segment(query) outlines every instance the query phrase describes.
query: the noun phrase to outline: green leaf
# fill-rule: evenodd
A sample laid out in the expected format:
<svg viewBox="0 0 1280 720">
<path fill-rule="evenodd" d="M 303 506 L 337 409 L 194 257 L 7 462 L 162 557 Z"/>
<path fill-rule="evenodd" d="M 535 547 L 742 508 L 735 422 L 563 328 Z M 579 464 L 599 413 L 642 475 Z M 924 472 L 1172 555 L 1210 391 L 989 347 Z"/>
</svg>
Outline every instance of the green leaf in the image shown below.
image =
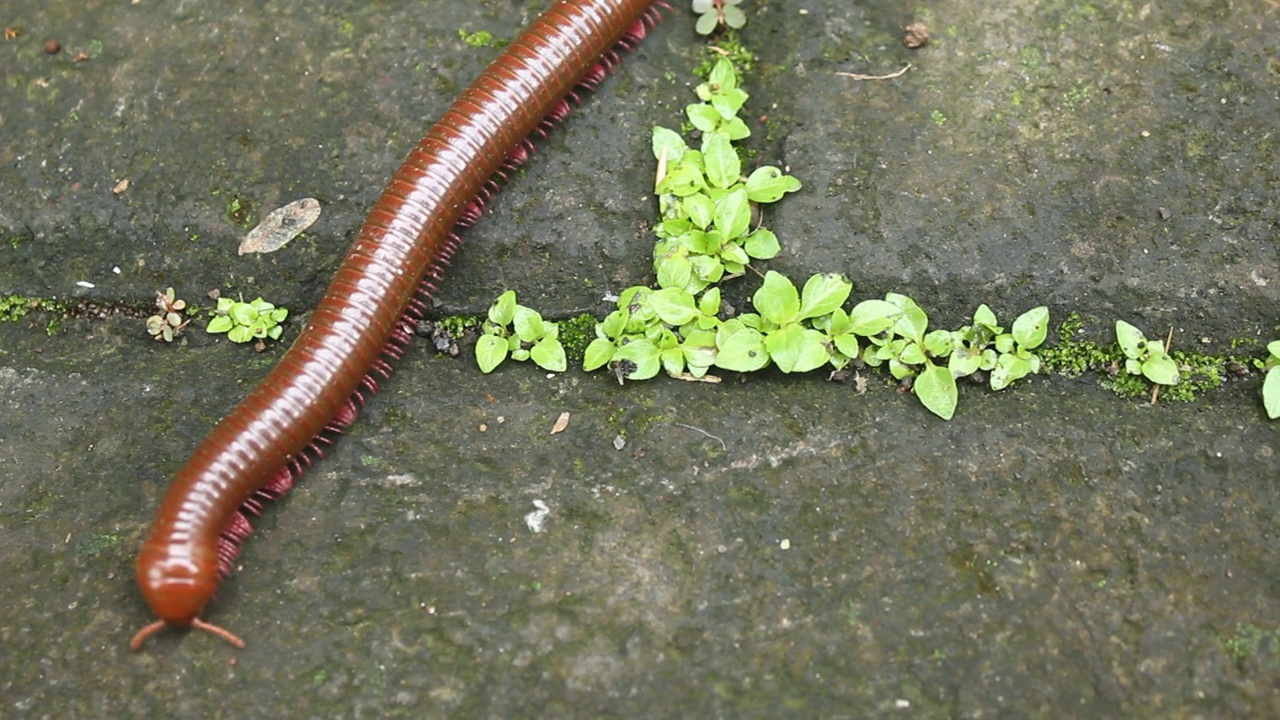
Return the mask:
<svg viewBox="0 0 1280 720">
<path fill-rule="evenodd" d="M 805 372 L 821 367 L 832 358 L 824 342 L 825 336 L 818 331 L 804 328 L 798 324 L 792 323 L 765 335 L 765 347 L 775 365 L 784 373 Z"/>
<path fill-rule="evenodd" d="M 692 5 L 692 9 L 694 13 L 701 14 L 714 10 L 714 0 L 693 0 Z"/>
<path fill-rule="evenodd" d="M 750 204 L 747 199 L 745 190 L 740 187 L 731 191 L 716 203 L 713 224 L 720 234 L 723 242 L 732 241 L 745 234 L 750 224 L 751 216 Z"/>
<path fill-rule="evenodd" d="M 726 270 L 741 272 L 733 267 L 736 266 L 744 266 L 748 264 L 750 259 L 744 248 L 739 244 L 735 242 L 726 242 L 720 248 L 721 259 L 726 265 Z"/>
<path fill-rule="evenodd" d="M 685 366 L 685 355 L 683 350 L 677 346 L 660 351 L 660 357 L 661 363 L 663 368 L 668 375 L 675 377 L 680 375 L 684 372 Z"/>
<path fill-rule="evenodd" d="M 733 5 L 726 5 L 723 9 L 725 24 L 732 29 L 739 29 L 745 26 L 747 20 L 744 12 L 740 9 Z"/>
<path fill-rule="evenodd" d="M 1134 326 L 1122 320 L 1117 320 L 1115 326 L 1117 340 L 1122 350 L 1127 357 L 1133 359 L 1141 359 L 1146 339 L 1144 334 Z"/>
<path fill-rule="evenodd" d="M 1274 358 L 1280 359 L 1280 340 L 1269 342 L 1266 347 L 1270 356 Z"/>
<path fill-rule="evenodd" d="M 505 360 L 508 354 L 508 343 L 506 339 L 495 335 L 482 335 L 477 340 L 475 348 L 476 361 L 482 373 L 488 374 Z"/>
<path fill-rule="evenodd" d="M 773 166 L 763 166 L 753 171 L 746 181 L 746 189 L 750 200 L 759 203 L 772 203 L 780 199 L 785 193 L 797 191 L 802 187 L 800 181 L 791 176 L 784 174 L 782 170 Z"/>
<path fill-rule="evenodd" d="M 585 372 L 591 372 L 603 366 L 612 360 L 615 354 L 616 346 L 613 341 L 605 338 L 597 338 L 588 345 L 584 353 L 583 368 Z"/>
<path fill-rule="evenodd" d="M 713 92 L 722 92 L 733 89 L 737 87 L 737 79 L 732 62 L 725 58 L 720 56 L 712 69 L 708 77 L 708 81 L 713 87 Z"/>
<path fill-rule="evenodd" d="M 780 326 L 796 321 L 800 309 L 799 294 L 790 280 L 779 273 L 771 270 L 766 273 L 763 284 L 753 297 L 753 303 L 761 317 Z"/>
<path fill-rule="evenodd" d="M 1031 363 L 1017 355 L 1001 354 L 990 378 L 990 386 L 995 392 L 1003 389 L 1013 382 L 1026 376 L 1032 371 Z"/>
<path fill-rule="evenodd" d="M 267 333 L 268 337 L 274 340 L 278 340 L 281 336 L 283 332 L 283 328 L 278 326 L 274 326 L 269 329 Z"/>
<path fill-rule="evenodd" d="M 723 134 L 729 139 L 734 141 L 743 139 L 750 136 L 750 130 L 741 118 L 735 117 L 717 129 L 716 131 Z"/>
<path fill-rule="evenodd" d="M 749 97 L 747 93 L 736 87 L 713 94 L 709 102 L 717 111 L 723 120 L 727 121 L 733 119 Z"/>
<path fill-rule="evenodd" d="M 545 337 L 534 344 L 530 351 L 530 357 L 537 365 L 549 371 L 556 372 L 564 372 L 567 368 L 567 358 L 562 344 L 556 338 Z"/>
<path fill-rule="evenodd" d="M 841 333 L 833 337 L 833 343 L 837 351 L 851 358 L 856 358 L 860 351 L 859 343 L 856 335 L 849 333 Z"/>
<path fill-rule="evenodd" d="M 925 368 L 915 380 L 913 388 L 915 393 L 925 407 L 944 420 L 951 420 L 958 401 L 957 387 L 952 373 L 946 368 L 927 363 Z"/>
<path fill-rule="evenodd" d="M 894 293 L 886 293 L 886 300 L 902 309 L 902 315 L 893 326 L 893 332 L 902 337 L 921 342 L 927 329 L 928 322 L 927 315 L 910 297 Z"/>
<path fill-rule="evenodd" d="M 708 133 L 703 136 L 701 149 L 703 154 L 707 178 L 712 186 L 727 189 L 739 180 L 741 169 L 741 164 L 737 152 L 733 147 L 728 138 L 718 133 Z M 743 191 L 743 201 L 747 200 Z"/>
<path fill-rule="evenodd" d="M 718 24 L 718 18 L 716 12 L 712 11 L 700 15 L 695 25 L 695 30 L 698 34 L 705 35 L 710 35 L 716 28 Z"/>
<path fill-rule="evenodd" d="M 656 263 L 658 284 L 660 288 L 675 288 L 682 289 L 686 287 L 692 277 L 693 269 L 690 261 L 686 256 L 673 256 L 661 259 Z"/>
<path fill-rule="evenodd" d="M 1001 328 L 999 328 L 995 314 L 986 304 L 981 304 L 975 311 L 973 317 L 974 324 L 985 327 L 995 333 L 1001 332 Z"/>
<path fill-rule="evenodd" d="M 926 334 L 922 344 L 923 348 L 928 354 L 934 358 L 942 358 L 947 356 L 953 351 L 952 336 L 950 332 L 942 330 L 936 330 Z"/>
<path fill-rule="evenodd" d="M 769 356 L 764 344 L 764 337 L 758 330 L 744 326 L 738 317 L 723 323 L 717 332 L 716 345 L 718 349 L 714 365 L 730 371 L 747 372 L 758 370 L 769 364 Z"/>
<path fill-rule="evenodd" d="M 657 193 L 670 193 L 680 197 L 688 196 L 697 193 L 706 188 L 706 182 L 700 169 L 688 163 L 681 163 L 673 168 L 669 167 L 666 176 L 654 186 Z"/>
<path fill-rule="evenodd" d="M 229 314 L 234 323 L 241 326 L 249 326 L 255 323 L 258 318 L 258 313 L 251 303 L 238 303 L 233 304 Z"/>
<path fill-rule="evenodd" d="M 761 260 L 772 259 L 780 253 L 780 244 L 775 234 L 770 230 L 763 228 L 758 228 L 745 237 L 744 249 L 751 258 Z"/>
<path fill-rule="evenodd" d="M 666 147 L 666 158 L 669 168 L 680 161 L 689 148 L 679 133 L 664 127 L 657 126 L 653 128 L 652 141 L 652 148 L 655 159 L 661 158 L 662 149 Z"/>
<path fill-rule="evenodd" d="M 691 261 L 695 276 L 701 280 L 710 283 L 715 283 L 720 281 L 724 274 L 725 269 L 722 262 L 718 258 L 707 255 L 702 255 L 691 258 Z"/>
<path fill-rule="evenodd" d="M 491 306 L 488 311 L 488 319 L 495 324 L 501 326 L 507 326 L 512 322 L 516 307 L 516 293 L 512 290 L 508 290 L 500 295 Z"/>
<path fill-rule="evenodd" d="M 701 313 L 705 315 L 716 315 L 720 312 L 721 302 L 721 295 L 719 287 L 714 287 L 704 291 L 698 301 L 698 307 Z"/>
<path fill-rule="evenodd" d="M 598 327 L 605 337 L 612 339 L 617 339 L 621 337 L 625 331 L 629 320 L 629 311 L 624 308 L 611 312 Z"/>
<path fill-rule="evenodd" d="M 1142 363 L 1142 374 L 1154 383 L 1165 385 L 1176 385 L 1179 381 L 1179 376 L 1177 364 L 1173 359 L 1166 354 L 1161 353 L 1157 355 L 1153 353 L 1151 357 Z"/>
<path fill-rule="evenodd" d="M 243 343 L 251 341 L 253 337 L 252 333 L 248 326 L 242 325 L 238 325 L 228 330 L 228 339 L 236 343 Z"/>
<path fill-rule="evenodd" d="M 516 336 L 523 342 L 530 343 L 541 338 L 548 332 L 540 313 L 522 305 L 517 305 L 514 312 L 513 324 Z"/>
<path fill-rule="evenodd" d="M 626 379 L 643 380 L 654 377 L 661 368 L 660 354 L 658 349 L 651 341 L 641 339 L 630 342 L 617 349 L 614 355 L 613 362 L 617 363 L 626 361 L 635 365 L 634 369 L 623 375 Z"/>
<path fill-rule="evenodd" d="M 857 304 L 849 314 L 850 324 L 849 330 L 859 335 L 868 336 L 875 335 L 890 329 L 902 317 L 903 311 L 898 305 L 882 300 L 866 300 Z"/>
<path fill-rule="evenodd" d="M 680 346 L 685 356 L 687 364 L 692 372 L 697 368 L 709 368 L 715 364 L 716 354 L 716 334 L 712 332 L 699 330 L 688 333 Z"/>
<path fill-rule="evenodd" d="M 669 325 L 680 326 L 692 321 L 700 315 L 699 311 L 695 304 L 693 296 L 681 287 L 669 287 L 654 292 L 650 295 L 649 303 L 660 319 Z"/>
<path fill-rule="evenodd" d="M 231 318 L 227 316 L 217 316 L 210 321 L 206 328 L 206 332 L 212 334 L 225 333 L 232 329 L 235 325 Z"/>
<path fill-rule="evenodd" d="M 915 341 L 907 341 L 902 346 L 896 358 L 901 362 L 908 365 L 921 365 L 925 363 L 927 359 L 923 346 Z"/>
<path fill-rule="evenodd" d="M 954 352 L 949 356 L 948 368 L 954 377 L 964 377 L 972 374 L 980 368 L 981 360 L 981 356 L 972 354 L 967 352 Z"/>
<path fill-rule="evenodd" d="M 1280 416 L 1280 367 L 1275 367 L 1267 371 L 1264 382 L 1262 393 L 1265 407 L 1268 417 L 1273 420 Z"/>
<path fill-rule="evenodd" d="M 686 106 L 686 115 L 693 126 L 704 133 L 714 133 L 721 122 L 721 117 L 718 111 L 706 103 L 696 103 Z"/>
<path fill-rule="evenodd" d="M 698 192 L 683 198 L 681 204 L 684 211 L 688 214 L 690 221 L 700 229 L 705 230 L 712 222 L 715 210 L 715 206 L 711 198 L 704 193 Z"/>
<path fill-rule="evenodd" d="M 1011 330 L 1016 341 L 1023 349 L 1031 350 L 1042 344 L 1046 340 L 1049 324 L 1049 313 L 1046 306 L 1039 306 L 1024 313 L 1015 320 Z"/>
<path fill-rule="evenodd" d="M 812 275 L 806 282 L 801 295 L 798 319 L 814 318 L 828 314 L 841 307 L 847 299 L 853 287 L 852 281 L 842 275 L 834 273 Z"/>
</svg>

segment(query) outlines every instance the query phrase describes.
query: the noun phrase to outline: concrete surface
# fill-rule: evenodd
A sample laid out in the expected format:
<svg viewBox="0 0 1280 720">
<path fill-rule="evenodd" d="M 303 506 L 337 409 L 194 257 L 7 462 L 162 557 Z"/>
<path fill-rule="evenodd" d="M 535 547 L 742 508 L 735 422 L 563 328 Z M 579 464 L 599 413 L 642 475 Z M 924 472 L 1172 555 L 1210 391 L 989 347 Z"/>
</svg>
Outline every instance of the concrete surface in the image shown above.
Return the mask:
<svg viewBox="0 0 1280 720">
<path fill-rule="evenodd" d="M 505 367 L 490 377 L 419 342 L 353 428 L 290 496 L 267 511 L 208 615 L 250 641 L 241 653 L 203 634 L 167 633 L 131 654 L 126 639 L 150 617 L 132 581 L 133 558 L 167 480 L 203 435 L 268 370 L 281 349 L 258 354 L 190 330 L 185 344 L 152 343 L 133 313 L 169 284 L 196 303 L 210 290 L 266 296 L 301 313 L 313 305 L 389 174 L 429 121 L 494 55 L 461 42 L 459 29 L 510 37 L 543 2 L 102 2 L 9 0 L 0 19 L 23 34 L 0 43 L 0 290 L 119 311 L 62 320 L 51 335 L 45 313 L 0 328 L 0 717 L 1264 717 L 1280 714 L 1280 599 L 1276 427 L 1264 419 L 1256 372 L 1188 405 L 1119 400 L 1097 378 L 1038 377 L 998 395 L 965 387 L 955 421 L 941 422 L 875 374 L 868 389 L 767 373 L 714 386 L 662 380 L 619 387 L 611 376 Z M 761 58 L 747 79 L 757 161 L 789 165 L 807 187 L 766 212 L 785 249 L 769 266 L 799 278 L 816 271 L 847 272 L 859 299 L 892 290 L 912 294 L 941 326 L 957 327 L 980 301 L 1008 317 L 1039 302 L 1094 318 L 1085 331 L 1103 342 L 1117 317 L 1209 352 L 1255 352 L 1277 332 L 1277 241 L 1280 237 L 1280 10 L 1267 1 L 919 3 L 751 2 L 745 40 Z M 651 217 L 648 127 L 677 124 L 701 50 L 681 4 L 491 204 L 454 264 L 438 312 L 480 314 L 503 287 L 552 316 L 606 311 L 599 296 L 648 279 Z M 233 249 L 257 215 L 304 195 L 322 199 L 325 214 L 308 234 L 274 255 L 237 257 Z M 902 26 L 926 21 L 934 40 L 916 52 L 899 45 Z M 889 73 L 910 61 L 917 68 L 893 81 L 854 81 L 835 72 Z M 525 524 L 536 499 L 551 510 L 541 534 Z M 52 36 L 65 48 L 51 57 L 40 48 Z M 566 410 L 569 430 L 547 434 Z"/>
</svg>

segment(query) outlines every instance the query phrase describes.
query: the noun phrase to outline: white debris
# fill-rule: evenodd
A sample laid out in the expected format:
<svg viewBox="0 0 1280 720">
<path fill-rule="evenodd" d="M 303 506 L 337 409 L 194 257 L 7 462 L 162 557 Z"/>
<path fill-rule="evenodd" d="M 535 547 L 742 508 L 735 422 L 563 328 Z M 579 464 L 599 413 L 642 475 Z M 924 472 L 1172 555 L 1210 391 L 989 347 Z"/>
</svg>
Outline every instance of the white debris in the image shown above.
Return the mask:
<svg viewBox="0 0 1280 720">
<path fill-rule="evenodd" d="M 550 510 L 546 503 L 540 499 L 534 499 L 533 503 L 535 510 L 525 515 L 524 520 L 529 529 L 535 534 L 543 532 L 545 523 L 550 514 Z"/>
</svg>

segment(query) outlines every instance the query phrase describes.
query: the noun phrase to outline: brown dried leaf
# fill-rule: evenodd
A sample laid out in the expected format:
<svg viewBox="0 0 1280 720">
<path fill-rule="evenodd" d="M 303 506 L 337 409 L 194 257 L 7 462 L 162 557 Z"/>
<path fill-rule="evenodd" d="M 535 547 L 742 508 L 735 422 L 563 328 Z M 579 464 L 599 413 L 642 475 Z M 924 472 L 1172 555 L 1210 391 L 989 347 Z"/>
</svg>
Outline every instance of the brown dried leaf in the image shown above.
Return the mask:
<svg viewBox="0 0 1280 720">
<path fill-rule="evenodd" d="M 273 252 L 281 248 L 312 225 L 320 217 L 321 209 L 319 201 L 313 198 L 304 198 L 272 211 L 262 222 L 249 233 L 239 247 L 238 254 Z"/>
<path fill-rule="evenodd" d="M 553 435 L 564 431 L 568 427 L 570 416 L 570 412 L 562 412 L 552 427 L 550 434 Z"/>
</svg>

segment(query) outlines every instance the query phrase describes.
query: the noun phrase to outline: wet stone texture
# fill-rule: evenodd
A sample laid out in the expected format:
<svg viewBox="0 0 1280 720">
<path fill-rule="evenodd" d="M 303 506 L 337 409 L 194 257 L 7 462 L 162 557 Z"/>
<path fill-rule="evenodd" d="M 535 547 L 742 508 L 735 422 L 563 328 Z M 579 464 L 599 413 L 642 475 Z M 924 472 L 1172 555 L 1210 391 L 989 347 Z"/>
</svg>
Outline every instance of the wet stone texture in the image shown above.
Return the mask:
<svg viewBox="0 0 1280 720">
<path fill-rule="evenodd" d="M 1276 430 L 1260 409 L 1257 373 L 1186 405 L 1119 400 L 1094 378 L 1038 377 L 998 395 L 963 387 L 957 418 L 944 424 L 874 373 L 866 392 L 808 377 L 726 375 L 720 386 L 662 380 L 620 387 L 611 376 L 506 367 L 489 376 L 418 341 L 348 435 L 261 522 L 207 616 L 249 640 L 241 653 L 207 636 L 165 633 L 131 654 L 126 638 L 151 618 L 132 581 L 133 558 L 167 481 L 198 441 L 275 363 L 280 346 L 260 355 L 192 329 L 180 345 L 150 342 L 138 317 L 67 319 L 48 335 L 50 316 L 36 313 L 0 330 L 0 716 L 27 717 L 1260 717 L 1280 715 L 1280 606 Z M 798 278 L 819 270 L 848 273 L 860 299 L 895 290 L 915 296 L 940 327 L 956 327 L 983 301 L 1007 318 L 1036 303 L 1097 318 L 1085 330 L 1102 341 L 1117 317 L 1209 352 L 1253 352 L 1276 335 L 1277 242 L 1280 238 L 1280 10 L 1267 0 L 1142 2 L 893 3 L 751 2 L 745 40 L 760 56 L 749 77 L 753 162 L 789 165 L 806 187 L 765 213 L 785 252 L 767 265 Z M 118 3 L 9 0 L 0 21 L 22 33 L 0 44 L 0 294 L 145 308 L 163 286 L 202 304 L 208 290 L 267 297 L 302 313 L 314 305 L 380 187 L 425 126 L 496 52 L 463 43 L 459 29 L 511 38 L 543 2 L 373 3 L 346 1 Z M 700 50 L 683 2 L 491 204 L 452 267 L 438 312 L 480 314 L 504 287 L 552 317 L 608 310 L 600 295 L 649 279 L 650 126 L 678 126 Z M 273 208 L 309 195 L 325 206 L 320 222 L 282 251 L 261 257 L 234 254 L 247 228 Z M 930 44 L 911 52 L 899 40 L 912 21 L 930 27 Z M 915 67 L 897 80 L 859 81 L 835 73 L 887 74 L 909 62 Z M 529 527 L 539 503 L 547 509 L 540 534 Z M 571 413 L 566 432 L 548 434 L 561 412 Z"/>
</svg>

